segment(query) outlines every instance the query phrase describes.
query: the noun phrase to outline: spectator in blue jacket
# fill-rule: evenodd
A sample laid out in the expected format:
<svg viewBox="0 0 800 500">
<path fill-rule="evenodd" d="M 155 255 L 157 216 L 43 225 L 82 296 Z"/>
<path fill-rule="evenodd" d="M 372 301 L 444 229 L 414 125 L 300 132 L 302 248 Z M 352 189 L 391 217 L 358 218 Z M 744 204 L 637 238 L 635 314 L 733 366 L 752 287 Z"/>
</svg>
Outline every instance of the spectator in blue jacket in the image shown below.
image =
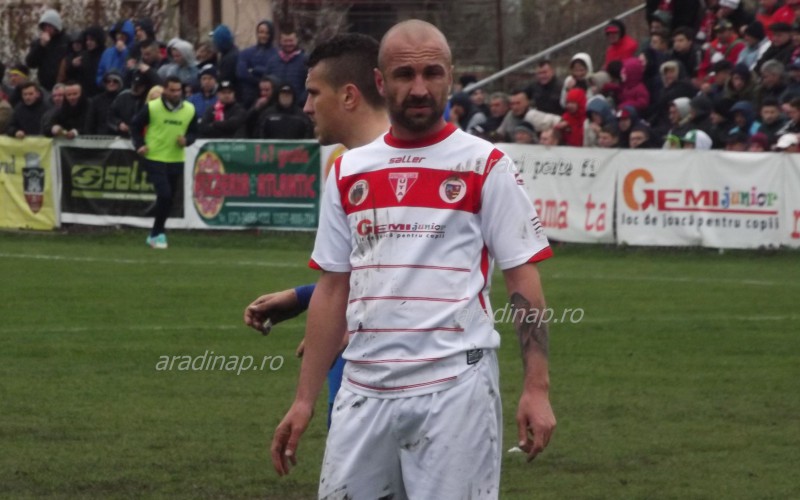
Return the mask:
<svg viewBox="0 0 800 500">
<path fill-rule="evenodd" d="M 250 108 L 259 96 L 259 83 L 267 74 L 267 67 L 270 59 L 277 56 L 277 50 L 273 47 L 274 31 L 273 24 L 267 20 L 262 20 L 256 27 L 256 44 L 241 51 L 238 58 L 236 71 L 240 92 L 240 98 L 246 107 Z"/>
<path fill-rule="evenodd" d="M 298 45 L 298 38 L 294 29 L 290 28 L 282 32 L 279 36 L 279 49 L 276 55 L 270 59 L 266 69 L 266 74 L 275 76 L 281 81 L 291 86 L 295 94 L 297 103 L 305 103 L 307 94 L 306 93 L 305 83 L 307 76 L 306 54 Z"/>
<path fill-rule="evenodd" d="M 217 68 L 211 64 L 206 64 L 200 70 L 200 91 L 192 94 L 187 100 L 194 105 L 196 114 L 200 123 L 207 109 L 212 108 L 217 103 L 218 75 Z"/>
<path fill-rule="evenodd" d="M 117 22 L 109 33 L 110 37 L 115 41 L 114 45 L 105 49 L 100 59 L 95 79 L 95 82 L 98 87 L 102 87 L 103 78 L 110 70 L 116 70 L 123 74 L 126 72 L 127 61 L 129 52 L 129 47 L 134 43 L 134 28 L 133 23 L 129 20 Z"/>
</svg>

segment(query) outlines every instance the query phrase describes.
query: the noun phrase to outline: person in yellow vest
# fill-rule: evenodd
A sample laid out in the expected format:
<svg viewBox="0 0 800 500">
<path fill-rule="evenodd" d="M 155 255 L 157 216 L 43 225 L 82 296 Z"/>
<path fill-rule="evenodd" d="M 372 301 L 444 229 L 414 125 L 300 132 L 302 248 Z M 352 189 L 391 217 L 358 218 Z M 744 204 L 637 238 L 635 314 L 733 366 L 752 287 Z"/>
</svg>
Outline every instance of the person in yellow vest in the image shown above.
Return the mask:
<svg viewBox="0 0 800 500">
<path fill-rule="evenodd" d="M 173 198 L 177 192 L 183 171 L 185 155 L 185 147 L 192 144 L 197 137 L 197 120 L 194 106 L 183 98 L 183 85 L 179 78 L 171 76 L 166 79 L 161 98 L 150 101 L 133 119 L 131 127 L 131 138 L 137 153 L 143 157 L 143 166 L 156 192 L 155 218 L 153 226 L 145 242 L 152 248 L 167 249 L 167 239 L 165 233 L 165 224 L 173 204 Z"/>
</svg>

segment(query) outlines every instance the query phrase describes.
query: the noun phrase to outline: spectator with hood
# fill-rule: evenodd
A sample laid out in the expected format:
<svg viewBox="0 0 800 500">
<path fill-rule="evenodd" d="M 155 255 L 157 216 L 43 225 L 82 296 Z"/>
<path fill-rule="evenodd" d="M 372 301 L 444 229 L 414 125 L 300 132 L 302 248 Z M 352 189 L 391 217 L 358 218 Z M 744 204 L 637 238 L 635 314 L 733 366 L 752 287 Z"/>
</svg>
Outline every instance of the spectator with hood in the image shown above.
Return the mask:
<svg viewBox="0 0 800 500">
<path fill-rule="evenodd" d="M 752 73 L 745 64 L 740 63 L 735 66 L 732 71 L 731 76 L 724 88 L 723 93 L 724 98 L 733 102 L 744 100 L 754 101 L 755 97 L 755 85 Z"/>
<path fill-rule="evenodd" d="M 710 136 L 713 125 L 710 117 L 713 107 L 713 103 L 708 97 L 703 94 L 699 94 L 690 100 L 690 115 L 689 124 L 691 128 L 701 130 Z M 721 147 L 723 144 L 717 144 L 716 147 Z"/>
<path fill-rule="evenodd" d="M 105 32 L 100 26 L 91 26 L 82 32 L 83 50 L 79 56 L 71 61 L 69 61 L 77 72 L 71 79 L 78 81 L 89 97 L 97 95 L 100 91 L 95 82 L 97 72 L 102 55 L 105 49 L 105 41 L 106 37 Z"/>
<path fill-rule="evenodd" d="M 38 25 L 40 32 L 39 37 L 32 42 L 24 63 L 29 67 L 38 69 L 38 81 L 43 88 L 48 91 L 56 84 L 61 62 L 66 54 L 68 41 L 63 31 L 63 26 L 60 14 L 52 9 L 48 9 L 42 14 Z"/>
<path fill-rule="evenodd" d="M 173 38 L 168 42 L 167 47 L 173 62 L 162 66 L 157 72 L 162 81 L 166 80 L 170 76 L 175 76 L 180 79 L 184 85 L 189 85 L 196 89 L 199 84 L 199 71 L 196 60 L 193 45 L 187 41 L 179 38 Z"/>
<path fill-rule="evenodd" d="M 134 30 L 133 23 L 128 20 L 117 22 L 109 32 L 110 38 L 114 41 L 114 45 L 105 49 L 102 55 L 97 69 L 96 78 L 96 86 L 102 87 L 103 78 L 110 70 L 116 70 L 122 74 L 126 71 L 129 49 L 133 42 L 134 38 Z"/>
<path fill-rule="evenodd" d="M 240 90 L 240 99 L 249 109 L 259 96 L 259 83 L 263 77 L 268 76 L 267 67 L 270 59 L 277 56 L 277 50 L 273 47 L 274 29 L 273 24 L 267 20 L 263 20 L 256 26 L 256 44 L 241 51 L 238 58 L 236 72 Z"/>
<path fill-rule="evenodd" d="M 313 128 L 309 119 L 297 103 L 294 89 L 287 82 L 279 86 L 278 97 L 275 103 L 266 110 L 261 132 L 261 139 L 305 139 L 313 137 Z"/>
<path fill-rule="evenodd" d="M 237 63 L 240 51 L 234 42 L 234 38 L 228 26 L 221 24 L 215 28 L 211 34 L 213 44 L 219 55 L 219 59 L 217 65 L 219 81 L 230 81 L 237 87 Z"/>
<path fill-rule="evenodd" d="M 729 135 L 740 133 L 746 134 L 748 138 L 756 133 L 760 131 L 761 125 L 756 119 L 756 113 L 752 103 L 747 101 L 739 101 L 734 104 L 730 111 L 734 124 L 732 128 L 728 131 Z"/>
<path fill-rule="evenodd" d="M 667 132 L 671 125 L 669 117 L 669 109 L 674 100 L 681 97 L 690 98 L 694 96 L 697 92 L 694 86 L 688 80 L 686 76 L 682 74 L 683 68 L 679 61 L 672 60 L 662 64 L 660 71 L 663 84 L 662 92 L 654 100 L 650 109 L 648 121 L 653 129 L 654 137 L 659 138 L 663 137 Z"/>
<path fill-rule="evenodd" d="M 129 69 L 132 69 L 132 65 L 131 60 L 134 63 L 140 60 L 142 48 L 152 42 L 157 42 L 154 25 L 152 20 L 148 18 L 141 18 L 134 21 L 134 43 L 131 45 L 129 53 Z"/>
<path fill-rule="evenodd" d="M 576 88 L 584 90 L 585 97 L 590 98 L 593 94 L 590 90 L 591 85 L 590 81 L 590 77 L 594 71 L 591 56 L 586 53 L 577 53 L 570 59 L 569 68 L 570 75 L 565 78 L 561 93 L 561 106 L 566 109 L 566 96 L 569 90 Z"/>
<path fill-rule="evenodd" d="M 464 92 L 460 92 L 453 95 L 450 100 L 450 122 L 466 132 L 471 133 L 479 126 L 485 122 L 487 118 L 485 114 L 478 109 L 472 102 L 468 94 Z"/>
<path fill-rule="evenodd" d="M 80 80 L 81 55 L 84 50 L 83 32 L 72 32 L 67 34 L 68 43 L 66 52 L 64 57 L 60 63 L 57 81 L 62 83 L 68 80 Z"/>
<path fill-rule="evenodd" d="M 621 109 L 625 106 L 633 106 L 640 113 L 645 113 L 650 105 L 650 94 L 643 82 L 644 68 L 642 61 L 638 58 L 632 57 L 623 61 L 623 66 L 621 74 L 621 85 L 613 100 L 617 103 L 617 108 Z"/>
<path fill-rule="evenodd" d="M 586 106 L 586 118 L 584 126 L 583 141 L 583 146 L 588 147 L 597 147 L 600 131 L 607 125 L 612 125 L 616 127 L 617 121 L 615 113 L 613 108 L 603 95 L 597 95 L 588 100 Z"/>
<path fill-rule="evenodd" d="M 691 128 L 689 124 L 690 117 L 690 99 L 685 97 L 681 97 L 674 100 L 670 105 L 668 114 L 669 118 L 669 128 L 662 137 L 655 136 L 665 142 L 663 147 L 667 148 L 674 138 L 679 138 L 684 136 Z"/>
<path fill-rule="evenodd" d="M 306 63 L 307 56 L 305 52 L 299 48 L 297 35 L 293 27 L 286 27 L 280 34 L 278 39 L 279 43 L 279 49 L 276 55 L 270 59 L 266 69 L 266 74 L 275 76 L 282 82 L 291 86 L 297 99 L 297 102 L 305 103 L 306 97 L 305 83 L 308 71 Z"/>
<path fill-rule="evenodd" d="M 624 22 L 613 18 L 608 24 L 604 30 L 608 46 L 607 46 L 603 68 L 607 68 L 608 64 L 612 61 L 622 61 L 635 56 L 638 48 L 638 43 L 633 38 L 626 34 L 626 28 Z"/>
<path fill-rule="evenodd" d="M 564 145 L 576 147 L 582 147 L 584 140 L 584 127 L 586 119 L 586 93 L 584 89 L 578 87 L 570 89 L 567 93 L 566 98 L 565 112 L 562 116 L 562 121 L 556 126 L 561 132 Z"/>
</svg>

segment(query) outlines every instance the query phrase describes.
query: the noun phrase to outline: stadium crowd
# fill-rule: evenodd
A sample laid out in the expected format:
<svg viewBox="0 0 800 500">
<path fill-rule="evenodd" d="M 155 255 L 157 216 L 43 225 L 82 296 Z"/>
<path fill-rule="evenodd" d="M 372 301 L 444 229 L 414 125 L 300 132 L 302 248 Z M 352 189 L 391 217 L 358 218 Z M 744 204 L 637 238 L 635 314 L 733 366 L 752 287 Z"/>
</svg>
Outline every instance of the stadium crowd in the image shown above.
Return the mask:
<svg viewBox="0 0 800 500">
<path fill-rule="evenodd" d="M 601 65 L 585 53 L 576 53 L 565 68 L 556 68 L 550 60 L 539 60 L 532 83 L 504 92 L 488 93 L 479 87 L 468 94 L 460 90 L 476 80 L 472 75 L 462 75 L 448 106 L 447 119 L 466 131 L 492 140 L 582 147 L 726 149 L 736 151 L 800 151 L 800 0 L 760 0 L 756 13 L 747 10 L 741 0 L 647 0 L 646 17 L 649 35 L 640 41 L 629 36 L 623 21 L 613 20 L 604 28 L 607 48 Z M 58 12 L 49 8 L 40 18 L 38 35 L 23 60 L 7 67 L 0 62 L 0 132 L 16 138 L 37 135 L 72 138 L 81 135 L 129 136 L 131 121 L 150 98 L 160 95 L 160 85 L 172 75 L 184 83 L 184 97 L 195 106 L 200 138 L 304 139 L 313 137 L 313 126 L 302 110 L 306 96 L 306 55 L 291 27 L 283 27 L 275 41 L 276 27 L 266 19 L 256 26 L 256 44 L 240 50 L 228 26 L 218 25 L 207 40 L 196 45 L 177 37 L 165 42 L 158 40 L 150 19 L 121 20 L 107 31 L 95 25 L 80 32 L 67 31 Z M 30 78 L 36 68 L 37 81 Z"/>
</svg>

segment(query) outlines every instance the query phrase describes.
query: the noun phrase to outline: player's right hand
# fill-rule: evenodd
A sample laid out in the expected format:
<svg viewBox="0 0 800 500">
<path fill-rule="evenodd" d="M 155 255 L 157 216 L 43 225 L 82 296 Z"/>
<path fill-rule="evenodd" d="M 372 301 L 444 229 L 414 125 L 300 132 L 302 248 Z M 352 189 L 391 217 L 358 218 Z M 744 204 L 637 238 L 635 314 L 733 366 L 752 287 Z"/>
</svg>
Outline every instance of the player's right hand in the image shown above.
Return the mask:
<svg viewBox="0 0 800 500">
<path fill-rule="evenodd" d="M 246 325 L 258 331 L 263 333 L 262 329 L 265 322 L 269 319 L 273 325 L 294 317 L 303 312 L 298 303 L 296 294 L 294 289 L 289 289 L 283 291 L 262 295 L 250 304 L 244 311 L 244 321 Z"/>
<path fill-rule="evenodd" d="M 305 405 L 299 403 L 295 401 L 289 411 L 275 430 L 271 446 L 271 456 L 274 467 L 279 476 L 283 476 L 289 473 L 290 469 L 290 462 L 293 467 L 297 463 L 296 452 L 300 438 L 307 427 L 313 414 L 313 406 Z"/>
</svg>

